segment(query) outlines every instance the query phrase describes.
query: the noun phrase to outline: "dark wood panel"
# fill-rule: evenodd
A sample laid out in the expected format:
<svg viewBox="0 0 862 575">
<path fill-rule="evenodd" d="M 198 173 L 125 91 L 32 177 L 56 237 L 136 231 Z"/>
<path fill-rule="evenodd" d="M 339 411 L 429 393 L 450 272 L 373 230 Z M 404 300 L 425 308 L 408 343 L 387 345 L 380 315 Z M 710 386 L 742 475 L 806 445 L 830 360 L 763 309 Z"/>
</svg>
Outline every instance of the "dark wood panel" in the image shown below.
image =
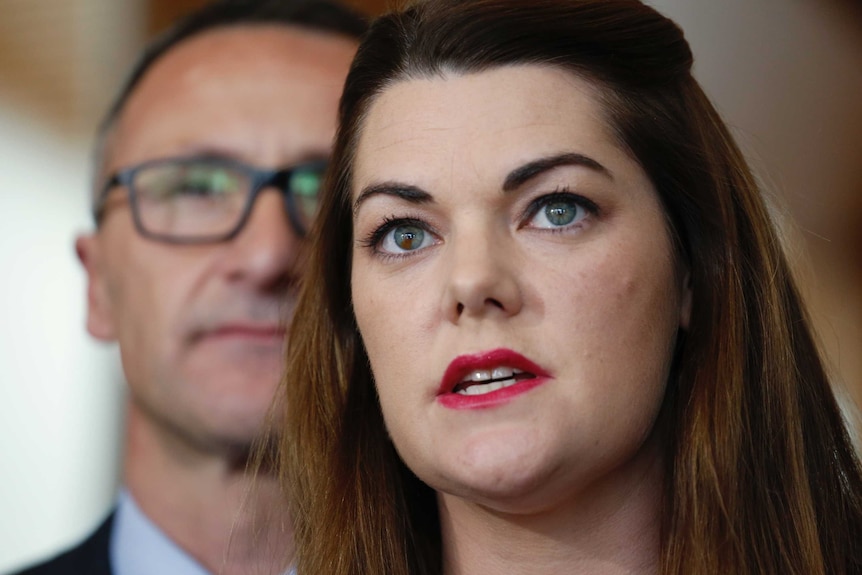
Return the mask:
<svg viewBox="0 0 862 575">
<path fill-rule="evenodd" d="M 168 27 L 175 21 L 207 3 L 207 0 L 149 0 L 148 7 L 147 29 L 148 35 L 154 35 L 164 30 Z"/>
<path fill-rule="evenodd" d="M 209 0 L 149 0 L 148 11 L 147 32 L 151 35 L 159 33 L 170 26 L 173 22 L 207 3 Z M 398 0 L 346 0 L 346 3 L 370 15 L 377 15 L 396 5 Z"/>
<path fill-rule="evenodd" d="M 178 18 L 205 4 L 209 0 L 148 0 L 148 18 L 147 29 L 150 34 L 156 33 L 163 30 Z M 344 0 L 349 4 L 371 15 L 377 15 L 403 3 L 403 0 Z M 861 31 L 862 29 L 862 0 L 828 0 L 835 4 L 851 8 L 848 12 L 855 13 Z"/>
<path fill-rule="evenodd" d="M 377 15 L 386 11 L 398 5 L 398 3 L 393 0 L 355 0 L 350 4 L 369 14 Z"/>
</svg>

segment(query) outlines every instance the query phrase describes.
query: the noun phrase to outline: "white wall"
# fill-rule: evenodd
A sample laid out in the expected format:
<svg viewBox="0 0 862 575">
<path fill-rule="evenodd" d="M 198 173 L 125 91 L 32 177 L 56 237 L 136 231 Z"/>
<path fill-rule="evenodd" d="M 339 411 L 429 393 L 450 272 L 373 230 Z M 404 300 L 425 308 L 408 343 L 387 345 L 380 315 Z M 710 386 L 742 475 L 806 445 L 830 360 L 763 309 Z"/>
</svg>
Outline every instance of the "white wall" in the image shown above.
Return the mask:
<svg viewBox="0 0 862 575">
<path fill-rule="evenodd" d="M 85 278 L 74 254 L 74 235 L 89 228 L 90 134 L 140 45 L 144 24 L 142 0 L 0 0 L 0 243 L 0 574 L 54 553 L 80 539 L 98 523 L 111 504 L 116 491 L 125 389 L 115 349 L 95 343 L 85 332 Z"/>
<path fill-rule="evenodd" d="M 63 139 L 38 122 L 0 106 L 0 317 L 0 555 L 0 573 L 69 544 L 86 533 L 110 504 L 116 484 L 120 408 L 123 390 L 113 349 L 93 343 L 84 330 L 84 276 L 74 255 L 73 236 L 91 225 L 87 210 L 88 142 Z"/>
</svg>

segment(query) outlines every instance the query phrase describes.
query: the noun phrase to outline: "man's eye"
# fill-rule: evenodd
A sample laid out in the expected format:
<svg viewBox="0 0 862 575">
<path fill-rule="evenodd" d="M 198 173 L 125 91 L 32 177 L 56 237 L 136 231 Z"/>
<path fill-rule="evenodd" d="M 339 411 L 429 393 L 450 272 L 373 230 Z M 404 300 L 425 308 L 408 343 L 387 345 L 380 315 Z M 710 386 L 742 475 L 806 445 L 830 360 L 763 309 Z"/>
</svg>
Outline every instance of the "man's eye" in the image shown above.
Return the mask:
<svg viewBox="0 0 862 575">
<path fill-rule="evenodd" d="M 217 171 L 204 170 L 197 172 L 191 171 L 183 178 L 175 182 L 170 190 L 170 194 L 176 196 L 201 196 L 214 197 L 226 195 L 231 193 L 237 189 L 236 180 L 232 175 L 225 171 Z"/>
<path fill-rule="evenodd" d="M 185 198 L 199 198 L 212 199 L 227 198 L 242 190 L 244 185 L 240 176 L 228 170 L 206 166 L 192 166 L 180 167 L 167 165 L 156 167 L 140 173 L 135 182 L 136 189 L 147 199 L 159 201 L 168 201 Z"/>
<path fill-rule="evenodd" d="M 292 175 L 289 185 L 292 193 L 297 196 L 303 199 L 309 199 L 316 201 L 321 188 L 323 177 L 323 172 L 315 171 L 305 170 L 307 171 L 298 171 Z"/>
</svg>

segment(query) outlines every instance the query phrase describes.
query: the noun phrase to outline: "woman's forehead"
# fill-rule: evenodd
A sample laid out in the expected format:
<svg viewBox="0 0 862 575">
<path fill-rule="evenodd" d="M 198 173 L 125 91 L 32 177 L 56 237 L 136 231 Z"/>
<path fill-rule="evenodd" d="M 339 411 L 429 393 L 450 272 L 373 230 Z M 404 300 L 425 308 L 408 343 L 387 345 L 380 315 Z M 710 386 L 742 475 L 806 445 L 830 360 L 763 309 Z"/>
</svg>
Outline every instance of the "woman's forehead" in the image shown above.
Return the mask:
<svg viewBox="0 0 862 575">
<path fill-rule="evenodd" d="M 533 65 L 492 68 L 481 72 L 405 79 L 388 86 L 370 106 L 358 139 L 354 169 L 354 190 L 370 183 L 368 178 L 399 179 L 405 175 L 416 176 L 445 169 L 457 176 L 472 172 L 476 175 L 500 174 L 534 157 L 556 155 L 562 153 L 591 153 L 606 157 L 622 153 L 607 121 L 596 84 L 559 68 Z"/>
</svg>

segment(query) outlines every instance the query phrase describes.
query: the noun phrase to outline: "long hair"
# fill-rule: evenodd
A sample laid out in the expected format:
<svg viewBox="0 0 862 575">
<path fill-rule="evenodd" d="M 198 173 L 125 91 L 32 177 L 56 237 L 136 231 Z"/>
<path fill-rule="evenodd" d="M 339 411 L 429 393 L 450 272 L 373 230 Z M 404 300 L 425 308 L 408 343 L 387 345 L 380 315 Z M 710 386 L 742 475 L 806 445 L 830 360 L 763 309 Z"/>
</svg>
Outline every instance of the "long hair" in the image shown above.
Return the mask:
<svg viewBox="0 0 862 575">
<path fill-rule="evenodd" d="M 689 328 L 680 342 L 661 417 L 666 451 L 661 518 L 661 572 L 665 574 L 862 574 L 862 475 L 822 365 L 797 288 L 754 178 L 729 132 L 691 74 L 692 54 L 682 32 L 674 23 L 636 0 L 429 0 L 377 20 L 363 41 L 346 82 L 332 167 L 313 237 L 310 264 L 292 329 L 283 392 L 286 399 L 279 466 L 293 504 L 299 573 L 429 575 L 441 572 L 441 545 L 435 495 L 401 463 L 386 433 L 367 357 L 353 315 L 350 290 L 352 229 L 351 192 L 354 155 L 369 107 L 390 84 L 408 79 L 472 73 L 508 65 L 554 66 L 597 84 L 606 117 L 618 141 L 639 162 L 659 193 L 678 253 L 689 270 L 694 305 Z"/>
</svg>

